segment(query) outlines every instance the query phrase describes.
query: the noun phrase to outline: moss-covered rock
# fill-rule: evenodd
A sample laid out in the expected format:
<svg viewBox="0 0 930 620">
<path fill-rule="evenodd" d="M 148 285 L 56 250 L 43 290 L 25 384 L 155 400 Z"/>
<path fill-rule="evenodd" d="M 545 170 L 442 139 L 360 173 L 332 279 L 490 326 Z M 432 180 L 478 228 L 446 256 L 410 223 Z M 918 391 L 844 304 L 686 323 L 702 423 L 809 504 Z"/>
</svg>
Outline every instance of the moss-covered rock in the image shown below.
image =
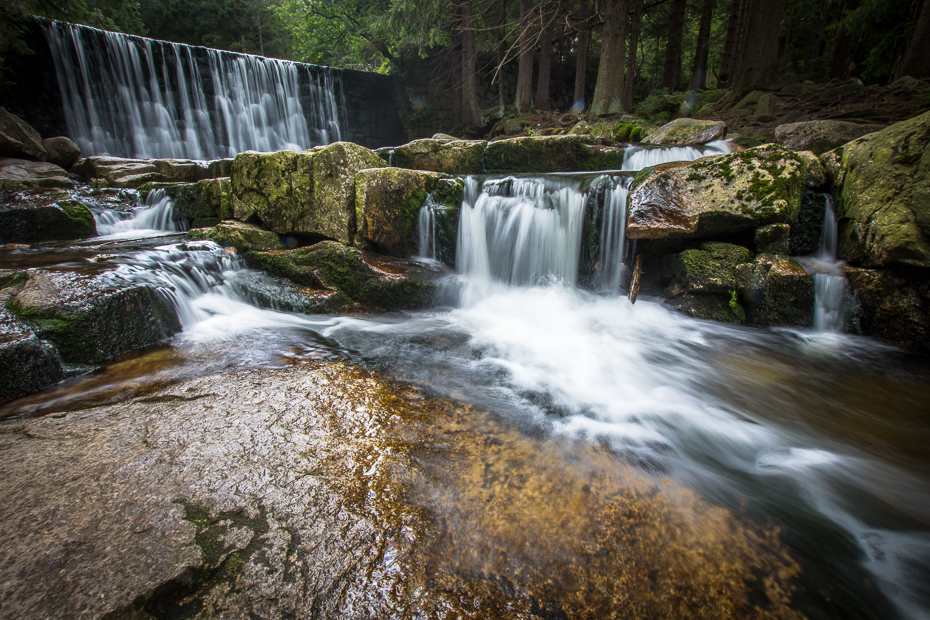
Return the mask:
<svg viewBox="0 0 930 620">
<path fill-rule="evenodd" d="M 804 255 L 816 253 L 820 248 L 822 238 L 824 217 L 826 212 L 827 198 L 826 194 L 810 191 L 806 191 L 803 196 L 801 206 L 797 220 L 791 225 L 790 244 L 790 255 Z"/>
<path fill-rule="evenodd" d="M 816 120 L 779 125 L 775 130 L 775 141 L 790 149 L 798 151 L 812 151 L 818 155 L 854 140 L 862 136 L 885 129 L 884 125 L 869 125 L 857 124 L 845 121 L 827 120 Z"/>
<path fill-rule="evenodd" d="M 231 204 L 235 220 L 251 221 L 256 217 L 266 229 L 282 234 L 316 235 L 336 239 L 344 243 L 352 243 L 356 232 L 355 189 L 355 174 L 362 169 L 385 167 L 386 162 L 369 150 L 353 143 L 339 142 L 298 153 L 284 151 L 273 153 L 244 152 L 236 156 L 231 175 Z"/>
<path fill-rule="evenodd" d="M 795 260 L 787 256 L 771 254 L 759 254 L 752 263 L 739 264 L 736 270 L 738 295 L 743 306 L 746 310 L 748 322 L 755 325 L 766 326 L 808 326 L 812 324 L 815 291 L 814 278 Z"/>
<path fill-rule="evenodd" d="M 359 237 L 369 243 L 379 252 L 397 257 L 408 257 L 416 254 L 418 250 L 418 232 L 417 225 L 419 213 L 428 195 L 433 194 L 433 204 L 445 239 L 453 242 L 457 232 L 458 213 L 464 193 L 464 184 L 459 180 L 447 178 L 435 173 L 393 168 L 381 168 L 360 171 L 356 176 L 356 211 Z M 454 242 L 450 252 L 454 258 Z"/>
<path fill-rule="evenodd" d="M 639 172 L 631 185 L 627 234 L 632 239 L 707 237 L 743 231 L 774 223 L 792 223 L 798 216 L 806 181 L 806 171 L 800 156 L 777 145 L 764 145 L 731 154 L 702 158 L 693 162 L 659 166 Z"/>
<path fill-rule="evenodd" d="M 855 293 L 859 306 L 859 326 L 862 334 L 881 338 L 902 345 L 926 350 L 930 348 L 930 272 L 923 269 L 865 269 L 846 265 L 845 274 L 849 285 Z"/>
<path fill-rule="evenodd" d="M 840 254 L 854 264 L 866 267 L 930 267 L 930 147 L 930 112 L 904 122 L 898 123 L 874 135 L 857 140 L 844 146 L 840 153 L 844 173 L 838 211 L 840 219 Z"/>
<path fill-rule="evenodd" d="M 484 151 L 487 145 L 485 141 L 449 140 L 433 138 L 413 141 L 405 145 L 389 150 L 390 164 L 397 167 L 434 172 L 441 172 L 451 174 L 481 174 L 484 170 Z"/>
<path fill-rule="evenodd" d="M 564 136 L 541 136 L 521 137 L 495 141 L 488 143 L 485 153 L 485 170 L 490 173 L 507 172 L 554 172 L 587 171 L 618 169 L 622 167 L 624 149 L 618 148 L 588 145 L 585 138 L 580 136 L 568 135 Z"/>
<path fill-rule="evenodd" d="M 737 289 L 736 274 L 737 265 L 751 261 L 753 253 L 747 248 L 733 244 L 716 242 L 705 242 L 697 249 L 688 249 L 670 258 L 671 282 L 667 290 L 667 296 L 676 297 L 688 293 L 716 293 L 728 295 Z"/>
<path fill-rule="evenodd" d="M 736 298 L 735 293 L 727 294 L 719 294 L 705 293 L 693 294 L 689 293 L 669 300 L 665 303 L 680 313 L 694 318 L 740 324 L 746 323 L 746 313 Z"/>
<path fill-rule="evenodd" d="M 682 145 L 703 144 L 715 140 L 723 139 L 726 135 L 727 127 L 723 121 L 699 120 L 688 118 L 678 118 L 652 131 L 646 140 L 647 143 L 662 145 Z"/>
<path fill-rule="evenodd" d="M 807 175 L 807 187 L 814 190 L 827 188 L 829 183 L 829 178 L 825 169 L 819 158 L 811 151 L 801 151 L 797 153 L 804 163 L 805 168 Z"/>
<path fill-rule="evenodd" d="M 163 188 L 166 194 L 173 200 L 175 207 L 174 213 L 176 219 L 187 219 L 191 227 L 198 228 L 213 226 L 225 219 L 232 219 L 233 213 L 230 201 L 230 178 L 216 178 L 203 180 L 189 184 L 148 184 L 139 188 L 144 198 L 146 190 Z"/>
<path fill-rule="evenodd" d="M 60 380 L 63 375 L 61 362 L 53 346 L 38 339 L 32 330 L 3 308 L 0 308 L 0 401 L 19 397 L 42 389 Z"/>
<path fill-rule="evenodd" d="M 21 194 L 13 196 L 6 196 L 0 202 L 0 243 L 30 243 L 91 237 L 97 234 L 95 221 L 92 212 L 84 205 L 62 193 Z"/>
<path fill-rule="evenodd" d="M 313 289 L 337 291 L 341 300 L 338 310 L 365 308 L 387 310 L 416 309 L 430 305 L 437 287 L 437 280 L 447 274 L 446 270 L 412 261 L 382 256 L 345 246 L 333 241 L 325 241 L 306 248 L 272 252 L 247 252 L 244 257 L 249 266 Z"/>
<path fill-rule="evenodd" d="M 286 249 L 279 236 L 275 233 L 265 230 L 258 226 L 233 220 L 226 220 L 211 228 L 201 228 L 193 229 L 188 232 L 188 237 L 194 239 L 210 239 L 225 247 L 232 247 L 241 253 L 251 251 L 259 251 L 263 252 Z"/>
<path fill-rule="evenodd" d="M 72 272 L 31 271 L 29 278 L 20 291 L 7 300 L 6 307 L 36 333 L 38 337 L 55 344 L 63 362 L 93 364 L 106 361 L 124 353 L 160 343 L 181 329 L 178 320 L 169 303 L 151 288 L 134 285 L 118 286 L 107 280 L 105 276 Z"/>
<path fill-rule="evenodd" d="M 771 224 L 757 229 L 754 236 L 754 241 L 757 252 L 769 254 L 789 254 L 791 247 L 791 226 L 787 224 Z"/>
</svg>

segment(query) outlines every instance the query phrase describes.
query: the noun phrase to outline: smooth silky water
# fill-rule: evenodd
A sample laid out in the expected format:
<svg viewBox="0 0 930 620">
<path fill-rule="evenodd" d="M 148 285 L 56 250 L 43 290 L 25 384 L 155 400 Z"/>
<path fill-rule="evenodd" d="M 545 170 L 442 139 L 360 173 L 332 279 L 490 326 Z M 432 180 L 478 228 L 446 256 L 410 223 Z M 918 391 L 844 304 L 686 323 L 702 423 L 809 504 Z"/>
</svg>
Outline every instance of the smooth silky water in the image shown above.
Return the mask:
<svg viewBox="0 0 930 620">
<path fill-rule="evenodd" d="M 309 316 L 293 312 L 292 289 L 247 268 L 237 256 L 210 242 L 188 242 L 175 231 L 149 228 L 156 219 L 157 198 L 109 224 L 99 212 L 102 236 L 80 243 L 5 249 L 3 257 L 21 265 L 102 270 L 115 280 L 158 285 L 178 311 L 184 329 L 166 346 L 129 355 L 96 372 L 2 406 L 1 416 L 30 416 L 122 400 L 186 378 L 241 368 L 287 366 L 315 360 L 347 360 L 503 418 L 527 437 L 547 437 L 567 445 L 592 445 L 614 462 L 695 490 L 704 498 L 767 527 L 781 528 L 781 539 L 801 568 L 794 605 L 809 618 L 925 618 L 930 612 L 930 365 L 926 360 L 866 338 L 846 335 L 826 318 L 811 330 L 746 328 L 687 318 L 667 310 L 658 299 L 642 297 L 633 306 L 618 287 L 626 284 L 630 249 L 621 236 L 628 175 L 620 173 L 469 178 L 459 226 L 457 274 L 444 283 L 444 305 L 427 311 L 376 316 Z M 576 286 L 586 197 L 596 190 L 604 194 L 601 218 L 615 236 L 599 240 L 591 291 Z M 533 457 L 568 470 L 575 466 L 569 452 Z M 435 256 L 435 238 L 425 233 L 421 242 Z M 660 157 L 661 149 L 644 150 L 650 159 Z M 559 503 L 557 486 L 547 501 Z M 689 160 L 704 154 L 693 148 Z"/>
</svg>

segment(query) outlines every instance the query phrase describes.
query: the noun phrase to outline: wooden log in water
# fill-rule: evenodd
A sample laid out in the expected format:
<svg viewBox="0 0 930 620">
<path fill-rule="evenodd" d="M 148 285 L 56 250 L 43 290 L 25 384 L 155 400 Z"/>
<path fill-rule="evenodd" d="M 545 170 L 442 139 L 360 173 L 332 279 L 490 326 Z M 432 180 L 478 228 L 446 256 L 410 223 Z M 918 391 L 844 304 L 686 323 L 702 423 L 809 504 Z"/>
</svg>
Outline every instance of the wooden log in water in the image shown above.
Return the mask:
<svg viewBox="0 0 930 620">
<path fill-rule="evenodd" d="M 638 296 L 640 286 L 642 271 L 643 259 L 643 255 L 639 254 L 636 258 L 629 291 L 629 300 L 634 304 Z"/>
</svg>

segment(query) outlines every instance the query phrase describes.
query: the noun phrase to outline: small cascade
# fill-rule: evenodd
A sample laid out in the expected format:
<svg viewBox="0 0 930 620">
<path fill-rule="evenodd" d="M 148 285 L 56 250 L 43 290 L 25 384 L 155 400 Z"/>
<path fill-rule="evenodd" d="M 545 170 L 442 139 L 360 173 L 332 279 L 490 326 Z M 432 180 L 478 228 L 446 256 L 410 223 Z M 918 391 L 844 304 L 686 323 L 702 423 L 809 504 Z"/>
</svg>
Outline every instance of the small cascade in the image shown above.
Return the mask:
<svg viewBox="0 0 930 620">
<path fill-rule="evenodd" d="M 816 270 L 814 274 L 815 286 L 815 304 L 813 326 L 816 331 L 839 333 L 845 332 L 846 319 L 844 309 L 847 296 L 847 284 L 841 268 L 843 261 L 837 260 L 838 236 L 838 224 L 831 194 L 824 194 L 826 202 L 820 250 L 815 258 Z"/>
<path fill-rule="evenodd" d="M 96 222 L 98 234 L 102 236 L 109 236 L 129 234 L 137 234 L 141 231 L 174 232 L 182 232 L 187 229 L 185 223 L 174 220 L 174 204 L 172 199 L 166 195 L 164 189 L 156 189 L 149 192 L 142 205 L 129 212 L 122 212 L 109 209 L 92 209 Z"/>
<path fill-rule="evenodd" d="M 427 197 L 419 211 L 418 218 L 418 255 L 423 258 L 433 260 L 439 260 L 440 250 L 438 231 L 439 219 L 439 209 L 445 209 L 444 205 L 436 203 L 431 193 Z"/>
<path fill-rule="evenodd" d="M 717 140 L 702 146 L 656 147 L 639 146 L 627 148 L 624 154 L 623 171 L 635 171 L 665 163 L 677 161 L 692 161 L 706 156 L 730 153 L 730 144 L 722 140 Z"/>
<path fill-rule="evenodd" d="M 598 241 L 598 250 L 596 262 L 597 272 L 594 281 L 595 288 L 603 292 L 616 293 L 621 285 L 627 268 L 624 266 L 626 238 L 625 234 L 627 203 L 630 178 L 617 178 L 615 187 L 607 192 L 602 210 L 602 216 Z"/>
<path fill-rule="evenodd" d="M 211 159 L 230 157 L 241 151 L 300 150 L 342 139 L 337 91 L 336 70 L 143 38 L 60 22 L 44 22 L 44 28 L 53 56 L 70 136 L 76 141 L 85 155 L 102 154 L 126 157 Z"/>
</svg>

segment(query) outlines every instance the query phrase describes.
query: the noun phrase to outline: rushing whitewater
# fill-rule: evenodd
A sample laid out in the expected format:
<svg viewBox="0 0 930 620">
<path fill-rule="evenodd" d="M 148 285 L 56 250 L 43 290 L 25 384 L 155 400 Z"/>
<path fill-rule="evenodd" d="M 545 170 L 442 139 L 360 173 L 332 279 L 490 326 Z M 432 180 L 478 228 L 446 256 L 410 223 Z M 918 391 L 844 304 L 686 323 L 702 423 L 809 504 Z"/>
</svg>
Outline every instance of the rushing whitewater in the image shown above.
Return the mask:
<svg viewBox="0 0 930 620">
<path fill-rule="evenodd" d="M 122 157 L 212 159 L 230 157 L 244 150 L 270 151 L 301 150 L 342 139 L 339 70 L 149 39 L 59 22 L 48 22 L 43 25 L 53 56 L 70 136 L 86 155 L 105 154 Z"/>
<path fill-rule="evenodd" d="M 98 235 L 109 237 L 122 237 L 137 236 L 156 233 L 182 232 L 187 229 L 184 222 L 175 220 L 174 204 L 171 198 L 166 195 L 163 189 L 157 189 L 149 192 L 143 204 L 129 211 L 116 211 L 111 209 L 91 208 L 95 218 Z"/>
</svg>

